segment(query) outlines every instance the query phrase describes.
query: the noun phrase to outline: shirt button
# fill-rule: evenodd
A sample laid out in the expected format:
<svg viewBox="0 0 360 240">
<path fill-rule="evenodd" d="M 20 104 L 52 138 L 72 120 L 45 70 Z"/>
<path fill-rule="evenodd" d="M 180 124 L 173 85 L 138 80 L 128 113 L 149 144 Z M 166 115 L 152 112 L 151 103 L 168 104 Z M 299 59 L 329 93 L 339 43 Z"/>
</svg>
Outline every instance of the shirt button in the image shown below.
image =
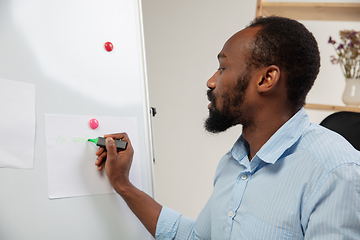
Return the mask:
<svg viewBox="0 0 360 240">
<path fill-rule="evenodd" d="M 245 174 L 244 173 L 241 177 L 242 180 L 246 180 L 247 179 L 247 175 Z"/>
<path fill-rule="evenodd" d="M 234 216 L 234 212 L 232 211 L 229 212 L 229 217 L 233 217 Z"/>
</svg>

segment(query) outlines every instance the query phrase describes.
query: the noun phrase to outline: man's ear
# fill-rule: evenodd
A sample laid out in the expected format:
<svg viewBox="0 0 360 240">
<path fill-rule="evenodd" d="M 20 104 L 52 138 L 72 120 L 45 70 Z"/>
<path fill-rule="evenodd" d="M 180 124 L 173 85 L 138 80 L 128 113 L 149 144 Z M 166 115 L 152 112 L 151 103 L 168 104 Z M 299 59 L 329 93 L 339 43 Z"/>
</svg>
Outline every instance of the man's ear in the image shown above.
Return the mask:
<svg viewBox="0 0 360 240">
<path fill-rule="evenodd" d="M 259 92 L 266 92 L 272 89 L 276 86 L 280 79 L 280 71 L 279 67 L 275 65 L 271 65 L 263 69 L 261 77 L 258 82 L 257 88 Z"/>
</svg>

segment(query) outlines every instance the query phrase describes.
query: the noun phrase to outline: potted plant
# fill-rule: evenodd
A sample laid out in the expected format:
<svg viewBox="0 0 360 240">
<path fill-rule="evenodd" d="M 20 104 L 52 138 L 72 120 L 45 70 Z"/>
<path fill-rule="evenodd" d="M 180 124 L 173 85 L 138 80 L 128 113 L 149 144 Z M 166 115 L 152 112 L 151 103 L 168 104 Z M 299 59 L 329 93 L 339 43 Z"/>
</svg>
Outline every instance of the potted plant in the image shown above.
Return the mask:
<svg viewBox="0 0 360 240">
<path fill-rule="evenodd" d="M 359 106 L 360 104 L 360 31 L 348 30 L 340 31 L 340 36 L 341 42 L 337 44 L 337 42 L 330 37 L 328 43 L 333 44 L 337 56 L 334 55 L 330 56 L 331 62 L 334 64 L 339 64 L 346 80 L 346 86 L 342 97 L 343 101 L 346 105 L 350 105 Z"/>
</svg>

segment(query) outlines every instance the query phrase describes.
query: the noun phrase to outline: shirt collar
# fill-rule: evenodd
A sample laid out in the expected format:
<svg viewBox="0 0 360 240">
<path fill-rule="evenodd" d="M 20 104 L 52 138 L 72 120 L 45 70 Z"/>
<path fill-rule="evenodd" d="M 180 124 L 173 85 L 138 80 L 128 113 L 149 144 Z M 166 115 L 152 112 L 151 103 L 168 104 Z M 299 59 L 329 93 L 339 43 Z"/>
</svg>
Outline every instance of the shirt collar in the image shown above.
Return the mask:
<svg viewBox="0 0 360 240">
<path fill-rule="evenodd" d="M 303 107 L 298 112 L 277 130 L 271 137 L 261 148 L 256 154 L 254 158 L 259 157 L 263 162 L 274 164 L 286 150 L 292 146 L 300 137 L 304 131 L 304 129 L 310 125 L 309 119 L 307 114 Z M 248 145 L 242 134 L 235 143 L 231 151 L 233 158 L 240 162 L 248 153 Z"/>
</svg>

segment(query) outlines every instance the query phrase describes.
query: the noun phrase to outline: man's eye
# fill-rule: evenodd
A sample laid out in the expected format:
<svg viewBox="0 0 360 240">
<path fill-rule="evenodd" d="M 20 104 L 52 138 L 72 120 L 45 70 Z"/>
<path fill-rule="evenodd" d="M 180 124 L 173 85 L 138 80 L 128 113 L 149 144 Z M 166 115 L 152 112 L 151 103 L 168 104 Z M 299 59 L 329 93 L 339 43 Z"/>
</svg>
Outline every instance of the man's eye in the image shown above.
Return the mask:
<svg viewBox="0 0 360 240">
<path fill-rule="evenodd" d="M 218 72 L 219 70 L 221 74 L 222 73 L 224 69 L 225 68 L 218 68 Z"/>
</svg>

